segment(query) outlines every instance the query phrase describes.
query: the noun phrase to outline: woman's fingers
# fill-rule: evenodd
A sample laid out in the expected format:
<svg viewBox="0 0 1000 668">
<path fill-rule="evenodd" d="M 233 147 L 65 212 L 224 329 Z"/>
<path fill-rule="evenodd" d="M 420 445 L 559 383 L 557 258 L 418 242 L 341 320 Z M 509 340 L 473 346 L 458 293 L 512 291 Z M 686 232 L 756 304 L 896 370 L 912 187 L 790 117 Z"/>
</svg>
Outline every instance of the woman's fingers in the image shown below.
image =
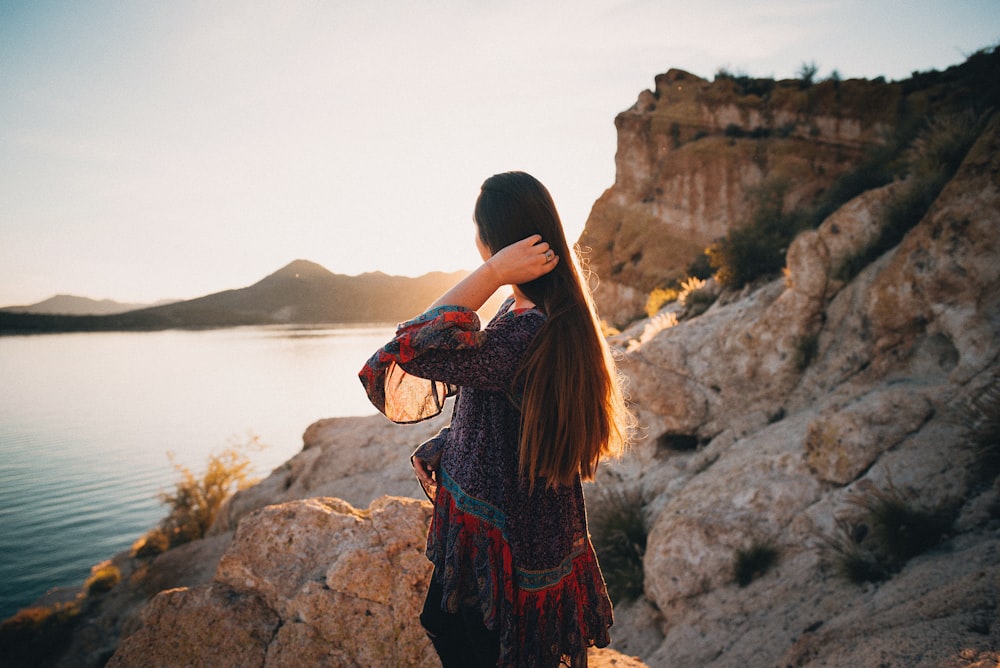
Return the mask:
<svg viewBox="0 0 1000 668">
<path fill-rule="evenodd" d="M 413 457 L 412 463 L 417 479 L 423 483 L 433 485 L 434 483 L 433 474 L 433 470 L 427 462 L 417 457 Z"/>
<path fill-rule="evenodd" d="M 491 257 L 488 261 L 498 273 L 505 284 L 517 284 L 529 282 L 551 271 L 557 264 L 560 258 L 551 248 L 548 242 L 544 241 L 541 236 L 536 234 L 526 238 L 502 249 Z"/>
</svg>

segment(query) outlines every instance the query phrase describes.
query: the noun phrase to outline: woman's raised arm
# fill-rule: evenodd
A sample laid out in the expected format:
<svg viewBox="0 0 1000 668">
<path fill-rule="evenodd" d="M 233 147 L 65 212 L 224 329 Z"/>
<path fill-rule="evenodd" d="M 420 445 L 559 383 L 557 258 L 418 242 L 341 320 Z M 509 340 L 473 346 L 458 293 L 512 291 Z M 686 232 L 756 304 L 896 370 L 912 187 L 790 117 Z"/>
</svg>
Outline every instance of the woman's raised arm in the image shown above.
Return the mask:
<svg viewBox="0 0 1000 668">
<path fill-rule="evenodd" d="M 505 285 L 514 285 L 529 282 L 551 271 L 561 259 L 551 251 L 548 243 L 542 240 L 541 236 L 536 234 L 501 249 L 432 304 L 428 310 L 441 306 L 460 306 L 475 310 L 481 308 L 497 289 Z"/>
</svg>

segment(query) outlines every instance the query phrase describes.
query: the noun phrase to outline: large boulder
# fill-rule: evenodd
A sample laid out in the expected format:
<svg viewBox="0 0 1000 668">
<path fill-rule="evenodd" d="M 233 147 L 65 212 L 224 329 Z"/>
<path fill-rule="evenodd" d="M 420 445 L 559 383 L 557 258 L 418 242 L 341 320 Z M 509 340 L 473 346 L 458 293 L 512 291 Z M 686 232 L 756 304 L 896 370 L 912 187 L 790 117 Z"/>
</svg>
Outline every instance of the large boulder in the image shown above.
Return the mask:
<svg viewBox="0 0 1000 668">
<path fill-rule="evenodd" d="M 243 519 L 210 584 L 167 591 L 154 598 L 143 614 L 143 627 L 123 641 L 108 665 L 114 667 L 181 665 L 243 666 L 434 666 L 437 658 L 417 619 L 432 566 L 422 555 L 431 509 L 426 501 L 383 496 L 361 511 L 336 498 L 314 498 L 265 507 Z"/>
</svg>

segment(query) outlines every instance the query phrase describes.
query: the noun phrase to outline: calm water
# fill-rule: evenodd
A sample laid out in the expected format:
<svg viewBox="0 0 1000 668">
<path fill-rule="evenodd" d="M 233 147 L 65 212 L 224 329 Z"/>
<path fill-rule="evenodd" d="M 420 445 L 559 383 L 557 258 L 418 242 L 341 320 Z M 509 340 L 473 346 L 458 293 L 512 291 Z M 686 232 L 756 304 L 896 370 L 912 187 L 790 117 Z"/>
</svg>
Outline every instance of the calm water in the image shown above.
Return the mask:
<svg viewBox="0 0 1000 668">
<path fill-rule="evenodd" d="M 301 432 L 317 418 L 374 414 L 355 376 L 366 358 L 392 335 L 392 328 L 281 328 L 271 327 L 192 332 L 65 334 L 0 338 L 0 620 L 9 616 L 55 586 L 79 586 L 89 574 L 90 566 L 128 547 L 167 513 L 157 494 L 170 490 L 178 477 L 167 455 L 200 474 L 209 453 L 256 435 L 268 447 L 251 455 L 261 477 L 301 450 Z"/>
</svg>

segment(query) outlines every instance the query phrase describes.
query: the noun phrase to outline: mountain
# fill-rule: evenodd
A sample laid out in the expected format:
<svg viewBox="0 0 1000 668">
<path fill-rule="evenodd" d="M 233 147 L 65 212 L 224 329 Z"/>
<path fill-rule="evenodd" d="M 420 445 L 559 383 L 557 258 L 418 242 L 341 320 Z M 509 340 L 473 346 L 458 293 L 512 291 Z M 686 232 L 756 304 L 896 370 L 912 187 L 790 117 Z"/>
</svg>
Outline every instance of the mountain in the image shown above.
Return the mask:
<svg viewBox="0 0 1000 668">
<path fill-rule="evenodd" d="M 0 312 L 7 312 L 62 315 L 110 315 L 170 303 L 177 300 L 162 300 L 153 304 L 143 303 L 127 303 L 119 302 L 109 299 L 96 300 L 80 296 L 61 294 L 31 305 L 1 307 Z"/>
<path fill-rule="evenodd" d="M 210 328 L 249 325 L 353 323 L 394 323 L 413 317 L 464 276 L 464 272 L 432 272 L 417 278 L 392 276 L 379 272 L 350 276 L 333 273 L 318 264 L 301 259 L 294 261 L 250 286 L 211 294 L 198 298 L 108 315 L 56 315 L 37 313 L 0 312 L 0 333 L 62 332 L 77 331 L 133 331 L 178 328 Z"/>
</svg>

